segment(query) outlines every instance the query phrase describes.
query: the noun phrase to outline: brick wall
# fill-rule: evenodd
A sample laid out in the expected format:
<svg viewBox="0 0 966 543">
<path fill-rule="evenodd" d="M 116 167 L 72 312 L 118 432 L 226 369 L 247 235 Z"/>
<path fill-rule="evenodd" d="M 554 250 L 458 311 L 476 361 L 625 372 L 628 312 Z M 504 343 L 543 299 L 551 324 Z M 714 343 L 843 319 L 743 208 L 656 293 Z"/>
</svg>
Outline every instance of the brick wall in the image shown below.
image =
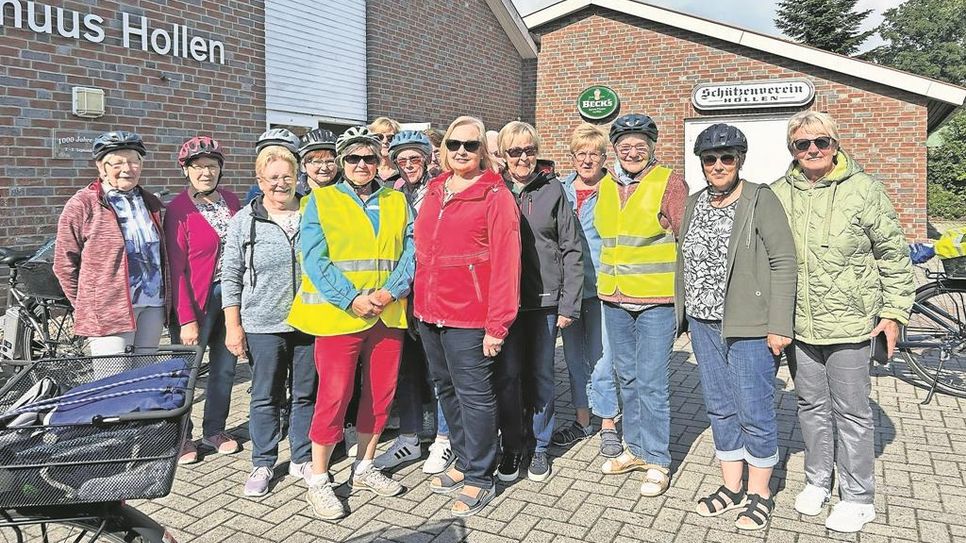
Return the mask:
<svg viewBox="0 0 966 543">
<path fill-rule="evenodd" d="M 168 186 L 173 194 L 183 189 L 183 177 L 176 164 L 177 149 L 185 138 L 201 133 L 213 133 L 229 151 L 224 182 L 239 192 L 247 189 L 253 177 L 253 141 L 265 127 L 264 50 L 263 1 L 205 2 L 198 0 L 166 0 L 119 2 L 108 0 L 66 1 L 47 4 L 103 18 L 105 39 L 101 44 L 59 36 L 55 18 L 52 35 L 36 33 L 28 28 L 27 1 L 20 1 L 24 11 L 23 28 L 14 28 L 13 7 L 4 8 L 4 25 L 0 27 L 0 216 L 0 245 L 29 246 L 54 235 L 61 206 L 75 191 L 97 175 L 89 159 L 52 159 L 52 139 L 54 131 L 105 131 L 111 129 L 135 130 L 144 137 L 148 150 L 141 183 L 154 192 Z M 122 47 L 121 11 L 149 18 L 149 28 L 170 30 L 173 24 L 187 25 L 194 35 L 224 42 L 224 65 Z M 106 92 L 106 116 L 88 121 L 71 115 L 71 88 L 75 86 L 98 87 Z"/>
<path fill-rule="evenodd" d="M 607 84 L 621 96 L 621 113 L 644 112 L 655 118 L 661 132 L 657 155 L 662 161 L 682 172 L 684 167 L 684 119 L 706 116 L 692 107 L 690 98 L 694 85 L 705 82 L 732 82 L 791 77 L 807 77 L 816 85 L 816 97 L 810 108 L 828 112 L 839 124 L 843 145 L 865 169 L 883 181 L 894 201 L 908 238 L 926 238 L 926 110 L 924 98 L 747 48 L 599 8 L 589 8 L 535 30 L 542 38 L 536 89 L 536 123 L 545 143 L 545 157 L 564 163 L 571 132 L 581 121 L 573 102 L 582 89 L 593 84 Z M 734 116 L 734 111 L 726 111 L 720 115 Z M 747 109 L 748 115 L 761 112 Z"/>
<path fill-rule="evenodd" d="M 369 0 L 367 4 L 367 49 L 368 115 L 370 119 L 384 114 L 401 122 L 431 122 L 434 127 L 445 129 L 452 120 L 461 115 L 472 115 L 480 118 L 488 129 L 497 129 L 523 115 L 523 61 L 490 9 L 483 0 L 463 0 L 456 2 Z"/>
</svg>

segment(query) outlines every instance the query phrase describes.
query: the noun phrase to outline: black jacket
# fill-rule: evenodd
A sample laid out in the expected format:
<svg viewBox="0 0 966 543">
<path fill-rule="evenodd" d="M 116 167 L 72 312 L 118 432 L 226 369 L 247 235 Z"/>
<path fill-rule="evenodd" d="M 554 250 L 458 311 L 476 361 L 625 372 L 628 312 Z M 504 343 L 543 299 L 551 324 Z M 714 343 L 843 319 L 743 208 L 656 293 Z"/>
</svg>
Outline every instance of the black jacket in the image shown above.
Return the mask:
<svg viewBox="0 0 966 543">
<path fill-rule="evenodd" d="M 581 306 L 583 278 L 582 253 L 578 221 L 560 183 L 552 173 L 540 172 L 515 197 L 521 212 L 521 239 L 522 243 L 521 282 L 521 311 L 557 306 L 559 315 L 579 319 Z"/>
</svg>

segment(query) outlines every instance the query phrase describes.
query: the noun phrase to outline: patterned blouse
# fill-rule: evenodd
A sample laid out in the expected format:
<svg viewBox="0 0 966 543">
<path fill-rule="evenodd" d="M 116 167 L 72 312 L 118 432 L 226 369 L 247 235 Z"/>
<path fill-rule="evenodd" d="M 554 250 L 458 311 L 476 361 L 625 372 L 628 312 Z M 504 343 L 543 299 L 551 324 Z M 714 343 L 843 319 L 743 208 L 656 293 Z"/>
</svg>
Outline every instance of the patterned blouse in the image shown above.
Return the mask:
<svg viewBox="0 0 966 543">
<path fill-rule="evenodd" d="M 686 313 L 693 318 L 709 320 L 721 320 L 723 316 L 725 289 L 727 252 L 733 226 L 737 201 L 722 208 L 716 208 L 711 205 L 707 191 L 703 191 L 698 197 L 688 229 L 682 244 L 682 252 L 684 260 L 685 302 Z"/>
<path fill-rule="evenodd" d="M 202 202 L 194 201 L 196 207 L 201 214 L 216 232 L 220 238 L 219 257 L 217 260 L 213 281 L 218 283 L 221 279 L 221 260 L 220 255 L 223 250 L 229 224 L 232 217 L 231 211 L 223 197 L 214 203 Z"/>
</svg>

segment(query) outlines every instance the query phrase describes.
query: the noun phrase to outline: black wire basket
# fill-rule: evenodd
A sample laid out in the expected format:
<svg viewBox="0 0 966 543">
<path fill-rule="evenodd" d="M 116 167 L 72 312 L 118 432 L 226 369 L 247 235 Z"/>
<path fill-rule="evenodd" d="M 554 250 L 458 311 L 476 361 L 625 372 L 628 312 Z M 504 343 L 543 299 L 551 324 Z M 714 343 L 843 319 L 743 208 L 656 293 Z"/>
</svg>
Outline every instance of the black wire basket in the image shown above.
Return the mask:
<svg viewBox="0 0 966 543">
<path fill-rule="evenodd" d="M 40 260 L 29 260 L 17 265 L 18 274 L 16 284 L 18 290 L 31 297 L 55 300 L 66 300 L 65 295 L 52 269 L 52 263 Z"/>
<path fill-rule="evenodd" d="M 966 279 L 966 256 L 952 258 L 942 259 L 941 262 L 947 277 L 954 279 Z"/>
<path fill-rule="evenodd" d="M 170 492 L 182 442 L 186 434 L 197 371 L 198 352 L 192 348 L 170 348 L 151 355 L 126 355 L 39 360 L 18 371 L 0 392 L 0 508 L 10 508 L 86 503 L 163 497 Z M 22 413 L 25 408 L 13 409 L 16 402 L 40 383 L 46 384 L 53 380 L 62 392 L 52 400 L 57 407 L 49 412 L 28 413 L 29 417 L 38 416 L 36 421 L 11 428 L 11 413 Z M 163 390 L 173 409 L 129 409 L 134 394 L 151 394 L 156 390 Z M 121 381 L 126 387 L 107 388 L 97 385 L 118 377 L 123 372 L 139 372 L 152 378 L 175 376 L 182 385 L 158 389 L 149 387 L 168 381 L 152 381 L 145 377 Z M 90 409 L 100 409 L 102 403 L 91 403 L 90 398 L 111 402 L 111 409 L 90 415 Z M 62 421 L 71 409 L 84 409 L 83 414 L 74 413 L 79 420 Z"/>
</svg>

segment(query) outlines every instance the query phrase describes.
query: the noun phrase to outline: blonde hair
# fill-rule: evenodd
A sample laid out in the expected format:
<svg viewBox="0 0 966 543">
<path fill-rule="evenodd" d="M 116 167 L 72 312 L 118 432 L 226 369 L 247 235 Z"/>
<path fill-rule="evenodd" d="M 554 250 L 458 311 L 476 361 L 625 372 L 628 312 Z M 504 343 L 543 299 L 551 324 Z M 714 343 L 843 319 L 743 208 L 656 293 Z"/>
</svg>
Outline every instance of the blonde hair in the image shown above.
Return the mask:
<svg viewBox="0 0 966 543">
<path fill-rule="evenodd" d="M 378 117 L 369 124 L 368 129 L 373 132 L 381 133 L 386 132 L 391 132 L 395 135 L 401 131 L 401 125 L 396 121 L 388 117 L 381 116 Z"/>
<path fill-rule="evenodd" d="M 485 136 L 486 129 L 482 121 L 477 118 L 470 116 L 460 116 L 451 123 L 444 134 L 440 147 L 440 167 L 445 171 L 452 171 L 449 162 L 450 151 L 445 147 L 446 143 L 450 138 L 452 133 L 457 127 L 465 125 L 470 125 L 476 128 L 478 132 L 477 141 L 480 141 L 480 147 L 477 153 L 480 158 L 480 169 L 485 171 L 492 167 Z"/>
<path fill-rule="evenodd" d="M 606 154 L 609 142 L 607 136 L 601 129 L 594 125 L 589 123 L 582 123 L 573 132 L 570 144 L 570 151 L 573 153 L 580 149 L 587 147 L 592 147 L 599 151 L 602 155 Z"/>
<path fill-rule="evenodd" d="M 827 113 L 808 110 L 797 113 L 789 120 L 787 129 L 786 140 L 787 146 L 791 149 L 793 134 L 802 128 L 805 128 L 814 133 L 822 133 L 829 136 L 837 142 L 840 141 L 837 124 Z"/>
<path fill-rule="evenodd" d="M 256 176 L 260 176 L 266 167 L 272 162 L 279 160 L 283 160 L 290 165 L 293 177 L 297 175 L 298 169 L 298 164 L 294 155 L 285 147 L 278 145 L 269 145 L 261 150 L 256 157 L 255 168 Z"/>
<path fill-rule="evenodd" d="M 500 154 L 505 154 L 514 137 L 521 135 L 526 135 L 530 137 L 539 154 L 540 147 L 540 138 L 535 128 L 530 124 L 520 121 L 511 121 L 500 130 L 498 136 L 498 141 Z"/>
</svg>

